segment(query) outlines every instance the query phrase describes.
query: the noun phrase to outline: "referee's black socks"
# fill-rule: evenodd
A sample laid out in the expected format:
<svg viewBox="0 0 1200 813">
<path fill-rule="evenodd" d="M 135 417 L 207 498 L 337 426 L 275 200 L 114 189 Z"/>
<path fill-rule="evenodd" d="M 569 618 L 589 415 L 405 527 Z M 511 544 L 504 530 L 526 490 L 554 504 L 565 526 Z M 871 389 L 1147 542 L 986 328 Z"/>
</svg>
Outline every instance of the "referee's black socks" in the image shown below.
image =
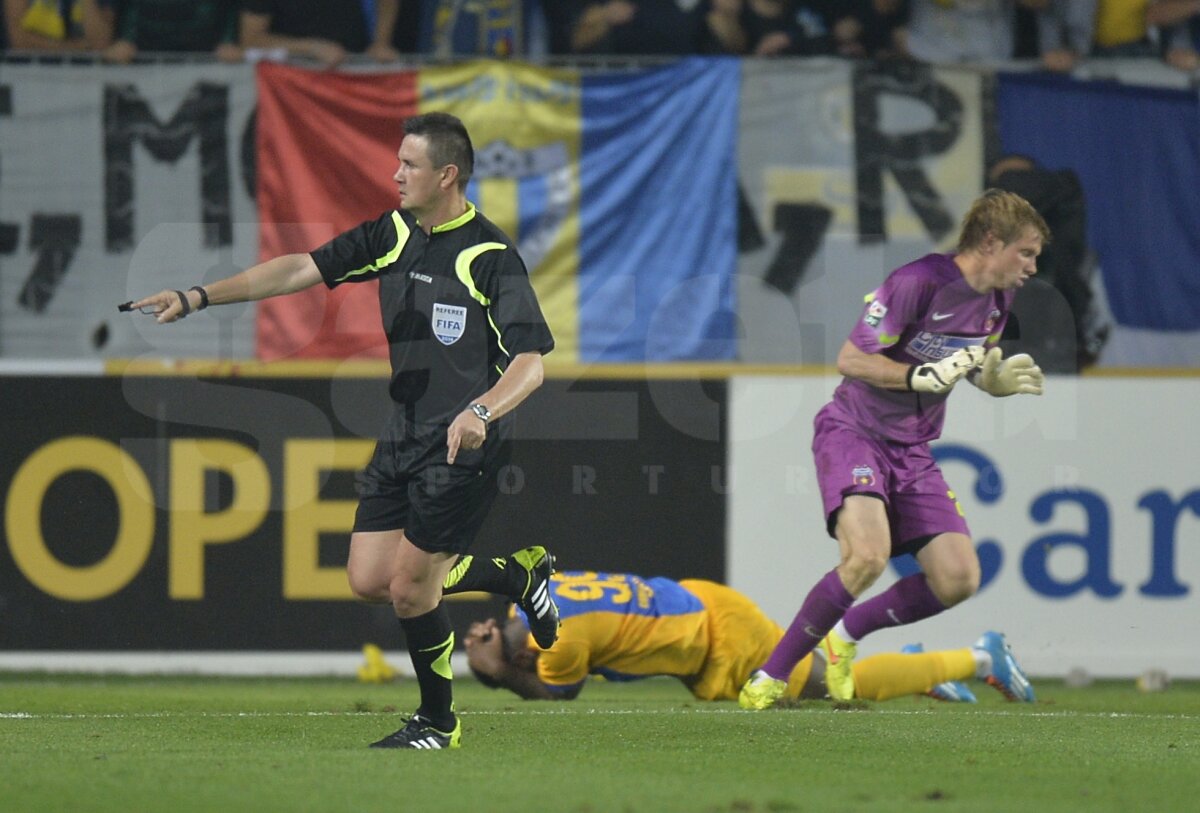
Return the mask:
<svg viewBox="0 0 1200 813">
<path fill-rule="evenodd" d="M 444 605 L 440 602 L 435 609 L 425 614 L 411 618 L 399 618 L 399 623 L 405 634 L 408 648 L 420 689 L 421 703 L 416 712 L 430 721 L 435 729 L 450 732 L 455 727 L 455 716 L 453 710 L 451 655 L 454 645 L 454 634 L 449 614 Z"/>
<path fill-rule="evenodd" d="M 473 591 L 480 591 L 506 597 L 514 601 L 521 598 L 528 581 L 528 571 L 508 561 L 507 557 L 477 558 L 471 555 L 463 555 L 447 576 L 443 585 L 443 594 L 452 594 Z"/>
</svg>

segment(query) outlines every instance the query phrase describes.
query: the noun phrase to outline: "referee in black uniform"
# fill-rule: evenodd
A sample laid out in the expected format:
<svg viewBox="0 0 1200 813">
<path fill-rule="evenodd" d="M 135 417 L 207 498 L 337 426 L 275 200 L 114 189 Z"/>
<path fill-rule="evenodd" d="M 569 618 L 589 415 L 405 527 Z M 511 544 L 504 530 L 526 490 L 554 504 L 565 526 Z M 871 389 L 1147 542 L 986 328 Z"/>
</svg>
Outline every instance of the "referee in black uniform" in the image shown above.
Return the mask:
<svg viewBox="0 0 1200 813">
<path fill-rule="evenodd" d="M 465 192 L 473 168 L 474 150 L 462 121 L 442 112 L 406 119 L 395 176 L 401 206 L 344 233 L 310 253 L 283 255 L 204 287 L 164 291 L 121 307 L 153 313 L 159 323 L 172 322 L 211 305 L 257 300 L 302 290 L 322 282 L 329 287 L 378 278 L 381 315 L 390 346 L 392 416 L 358 482 L 359 502 L 349 551 L 348 576 L 353 593 L 366 601 L 391 602 L 402 626 L 420 687 L 421 704 L 403 728 L 377 742 L 372 747 L 433 749 L 459 747 L 462 726 L 453 709 L 449 659 L 455 639 L 442 593 L 481 589 L 509 597 L 527 611 L 538 643 L 547 649 L 557 637 L 558 611 L 546 589 L 554 558 L 541 546 L 528 547 L 505 558 L 476 560 L 466 553 L 497 494 L 497 474 L 507 459 L 509 427 L 505 417 L 543 382 L 543 356 L 554 344 L 522 261 L 511 240 L 468 201 Z"/>
</svg>

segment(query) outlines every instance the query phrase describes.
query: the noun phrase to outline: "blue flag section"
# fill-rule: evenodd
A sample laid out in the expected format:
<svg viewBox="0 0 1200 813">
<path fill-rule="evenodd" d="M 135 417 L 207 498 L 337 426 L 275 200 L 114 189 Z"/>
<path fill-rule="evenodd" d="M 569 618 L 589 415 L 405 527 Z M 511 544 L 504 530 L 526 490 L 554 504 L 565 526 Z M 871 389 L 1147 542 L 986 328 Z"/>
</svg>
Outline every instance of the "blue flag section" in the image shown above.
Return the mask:
<svg viewBox="0 0 1200 813">
<path fill-rule="evenodd" d="M 734 284 L 737 244 L 736 149 L 740 64 L 732 59 L 689 59 L 655 70 L 584 77 L 581 106 L 579 319 L 581 361 L 605 362 L 733 359 L 736 353 Z"/>
<path fill-rule="evenodd" d="M 1131 86 L 1025 74 L 1000 74 L 997 78 L 997 117 L 1002 150 L 1029 155 L 1051 169 L 1071 168 L 1079 175 L 1087 199 L 1089 239 L 1099 258 L 1109 303 L 1117 322 L 1130 327 L 1164 331 L 1200 331 L 1200 163 L 1200 100 L 1194 92 Z"/>
</svg>

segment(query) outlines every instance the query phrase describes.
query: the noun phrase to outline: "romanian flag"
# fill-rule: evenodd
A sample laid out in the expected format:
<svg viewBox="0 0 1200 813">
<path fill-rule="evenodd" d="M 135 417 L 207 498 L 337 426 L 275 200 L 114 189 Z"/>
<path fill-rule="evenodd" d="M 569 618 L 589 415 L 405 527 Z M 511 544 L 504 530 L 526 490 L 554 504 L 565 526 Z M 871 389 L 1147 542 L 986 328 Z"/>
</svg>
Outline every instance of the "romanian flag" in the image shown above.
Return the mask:
<svg viewBox="0 0 1200 813">
<path fill-rule="evenodd" d="M 598 74 L 504 62 L 479 62 L 394 73 L 330 73 L 272 64 L 258 66 L 257 165 L 261 259 L 311 250 L 337 234 L 397 205 L 393 176 L 404 117 L 439 109 L 462 118 L 476 147 L 476 166 L 467 197 L 516 241 L 557 342 L 551 363 L 732 359 L 735 353 L 736 179 L 739 66 L 736 60 L 695 58 L 645 70 Z M 363 283 L 328 291 L 321 287 L 259 303 L 256 348 L 261 359 L 387 357 L 374 283 Z"/>
</svg>

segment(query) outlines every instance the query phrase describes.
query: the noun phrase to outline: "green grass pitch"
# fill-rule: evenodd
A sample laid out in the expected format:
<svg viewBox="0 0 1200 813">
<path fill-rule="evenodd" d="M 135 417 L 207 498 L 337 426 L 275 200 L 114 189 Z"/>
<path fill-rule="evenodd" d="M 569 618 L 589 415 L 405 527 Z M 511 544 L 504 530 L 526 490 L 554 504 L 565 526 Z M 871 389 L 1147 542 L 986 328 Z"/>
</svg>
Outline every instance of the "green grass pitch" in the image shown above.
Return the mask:
<svg viewBox="0 0 1200 813">
<path fill-rule="evenodd" d="M 675 681 L 660 678 L 622 686 L 595 682 L 573 703 L 525 702 L 462 677 L 455 684 L 464 726 L 463 748 L 453 752 L 398 752 L 367 749 L 365 744 L 395 729 L 417 701 L 412 680 L 378 686 L 337 679 L 159 678 L 0 674 L 0 811 L 121 811 L 323 811 L 433 811 L 437 813 L 603 813 L 843 811 L 1187 811 L 1200 809 L 1200 682 L 1175 683 L 1164 693 L 1140 694 L 1131 681 L 1099 682 L 1083 690 L 1039 680 L 1037 704 L 1011 704 L 980 683 L 978 705 L 951 705 L 922 698 L 836 705 L 825 701 L 753 714 L 730 703 L 698 703 Z"/>
</svg>

